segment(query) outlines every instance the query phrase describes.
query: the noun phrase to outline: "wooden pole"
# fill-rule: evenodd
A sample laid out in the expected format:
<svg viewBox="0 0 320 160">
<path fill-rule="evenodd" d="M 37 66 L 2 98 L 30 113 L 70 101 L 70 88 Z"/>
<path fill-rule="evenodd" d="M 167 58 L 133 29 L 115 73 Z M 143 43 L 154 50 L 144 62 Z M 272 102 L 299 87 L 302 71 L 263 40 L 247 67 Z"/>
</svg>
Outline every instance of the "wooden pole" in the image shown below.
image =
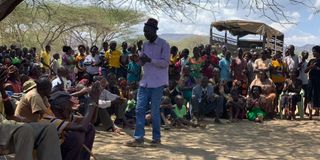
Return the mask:
<svg viewBox="0 0 320 160">
<path fill-rule="evenodd" d="M 239 47 L 239 34 L 237 37 L 237 41 L 236 44 L 237 42 L 237 47 Z"/>
<path fill-rule="evenodd" d="M 263 38 L 263 44 L 262 48 L 264 51 L 266 44 L 266 35 L 264 35 Z"/>
<path fill-rule="evenodd" d="M 212 25 L 210 28 L 210 35 L 209 39 L 210 37 L 209 41 L 212 46 L 213 44 L 213 40 L 212 29 Z"/>
<path fill-rule="evenodd" d="M 226 47 L 227 45 L 227 30 L 225 30 L 225 41 L 224 42 Z"/>
</svg>

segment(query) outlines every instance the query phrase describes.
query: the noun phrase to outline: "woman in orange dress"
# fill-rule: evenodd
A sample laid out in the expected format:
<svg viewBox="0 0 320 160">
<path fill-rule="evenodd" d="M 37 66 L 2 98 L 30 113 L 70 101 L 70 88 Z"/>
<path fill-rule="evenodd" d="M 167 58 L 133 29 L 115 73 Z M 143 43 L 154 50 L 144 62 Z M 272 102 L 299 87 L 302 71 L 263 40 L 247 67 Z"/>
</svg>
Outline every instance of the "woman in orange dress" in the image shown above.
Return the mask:
<svg viewBox="0 0 320 160">
<path fill-rule="evenodd" d="M 275 113 L 274 110 L 275 110 L 274 103 L 273 103 L 276 97 L 276 87 L 272 80 L 267 76 L 266 71 L 262 70 L 260 70 L 257 77 L 251 82 L 250 86 L 250 90 L 251 90 L 253 86 L 257 86 L 261 87 L 262 91 L 261 96 L 262 97 L 265 99 L 265 107 L 263 108 L 267 114 L 271 117 L 273 117 Z"/>
</svg>

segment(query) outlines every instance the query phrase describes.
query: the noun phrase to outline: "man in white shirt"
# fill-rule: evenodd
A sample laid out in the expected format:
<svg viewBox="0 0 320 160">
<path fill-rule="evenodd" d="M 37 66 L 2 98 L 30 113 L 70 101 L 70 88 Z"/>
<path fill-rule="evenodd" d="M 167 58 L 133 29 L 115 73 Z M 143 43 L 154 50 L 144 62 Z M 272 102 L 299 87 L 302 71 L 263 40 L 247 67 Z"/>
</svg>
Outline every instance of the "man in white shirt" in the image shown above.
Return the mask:
<svg viewBox="0 0 320 160">
<path fill-rule="evenodd" d="M 58 76 L 51 82 L 52 84 L 52 88 L 54 88 L 60 84 L 64 83 L 63 84 L 63 89 L 61 89 L 67 91 L 67 89 L 71 87 L 71 82 L 68 80 L 67 80 L 66 76 L 67 78 L 68 73 L 67 69 L 64 67 L 59 67 L 57 71 Z"/>
<path fill-rule="evenodd" d="M 123 121 L 124 124 L 125 122 L 125 113 L 126 103 L 121 97 L 117 95 L 112 93 L 106 89 L 103 89 L 100 96 L 99 101 L 99 105 L 98 103 L 99 110 L 98 112 L 99 118 L 104 127 L 107 131 L 111 130 L 114 132 L 119 133 L 121 130 L 114 123 L 111 118 L 111 114 L 115 114 L 116 116 L 116 120 L 114 121 Z M 108 83 L 106 79 L 102 77 L 97 77 L 97 79 L 100 79 L 101 86 L 102 88 L 106 88 L 108 85 Z"/>
<path fill-rule="evenodd" d="M 301 54 L 302 58 L 301 61 L 298 66 L 299 73 L 299 77 L 298 77 L 302 82 L 302 88 L 304 92 L 304 95 L 305 97 L 308 92 L 307 90 L 308 88 L 308 84 L 309 80 L 308 73 L 305 73 L 306 68 L 307 70 L 308 61 L 307 61 L 309 54 L 307 51 L 303 51 Z M 307 103 L 307 101 L 304 101 L 304 113 L 306 113 Z"/>
<path fill-rule="evenodd" d="M 295 48 L 293 45 L 289 45 L 287 51 L 289 55 L 285 57 L 284 61 L 288 67 L 288 70 L 296 70 L 298 68 L 299 62 L 299 57 L 297 55 L 296 56 L 294 52 Z"/>
</svg>

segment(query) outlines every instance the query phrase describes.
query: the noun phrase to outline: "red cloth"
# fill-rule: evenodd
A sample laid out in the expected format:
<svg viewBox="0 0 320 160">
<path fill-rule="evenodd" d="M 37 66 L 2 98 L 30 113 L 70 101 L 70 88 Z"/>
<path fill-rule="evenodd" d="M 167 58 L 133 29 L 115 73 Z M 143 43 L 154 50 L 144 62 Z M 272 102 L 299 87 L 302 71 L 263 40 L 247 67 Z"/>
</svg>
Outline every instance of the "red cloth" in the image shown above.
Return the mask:
<svg viewBox="0 0 320 160">
<path fill-rule="evenodd" d="M 89 81 L 88 79 L 81 79 L 83 80 L 79 81 L 79 84 L 84 84 L 82 85 L 88 86 L 86 85 L 90 82 Z"/>
<path fill-rule="evenodd" d="M 210 65 L 211 64 L 212 64 L 216 66 L 219 64 L 219 60 L 217 56 L 213 54 L 209 56 Z M 201 57 L 203 60 L 207 60 L 207 55 L 205 55 Z"/>
<path fill-rule="evenodd" d="M 206 65 L 203 67 L 202 74 L 203 72 L 203 76 L 205 76 L 209 78 L 213 78 L 213 71 L 214 67 L 211 65 Z"/>
</svg>

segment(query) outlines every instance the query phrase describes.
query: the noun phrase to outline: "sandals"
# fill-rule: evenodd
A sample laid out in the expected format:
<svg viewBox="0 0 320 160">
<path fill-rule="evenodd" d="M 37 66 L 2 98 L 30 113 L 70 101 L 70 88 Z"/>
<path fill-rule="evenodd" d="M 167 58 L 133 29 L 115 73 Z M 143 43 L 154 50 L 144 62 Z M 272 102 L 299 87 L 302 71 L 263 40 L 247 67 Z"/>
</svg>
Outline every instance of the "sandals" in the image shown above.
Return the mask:
<svg viewBox="0 0 320 160">
<path fill-rule="evenodd" d="M 121 132 L 123 131 L 122 128 L 120 128 L 115 125 L 106 130 L 109 132 L 112 132 L 118 135 L 125 135 Z"/>
</svg>

